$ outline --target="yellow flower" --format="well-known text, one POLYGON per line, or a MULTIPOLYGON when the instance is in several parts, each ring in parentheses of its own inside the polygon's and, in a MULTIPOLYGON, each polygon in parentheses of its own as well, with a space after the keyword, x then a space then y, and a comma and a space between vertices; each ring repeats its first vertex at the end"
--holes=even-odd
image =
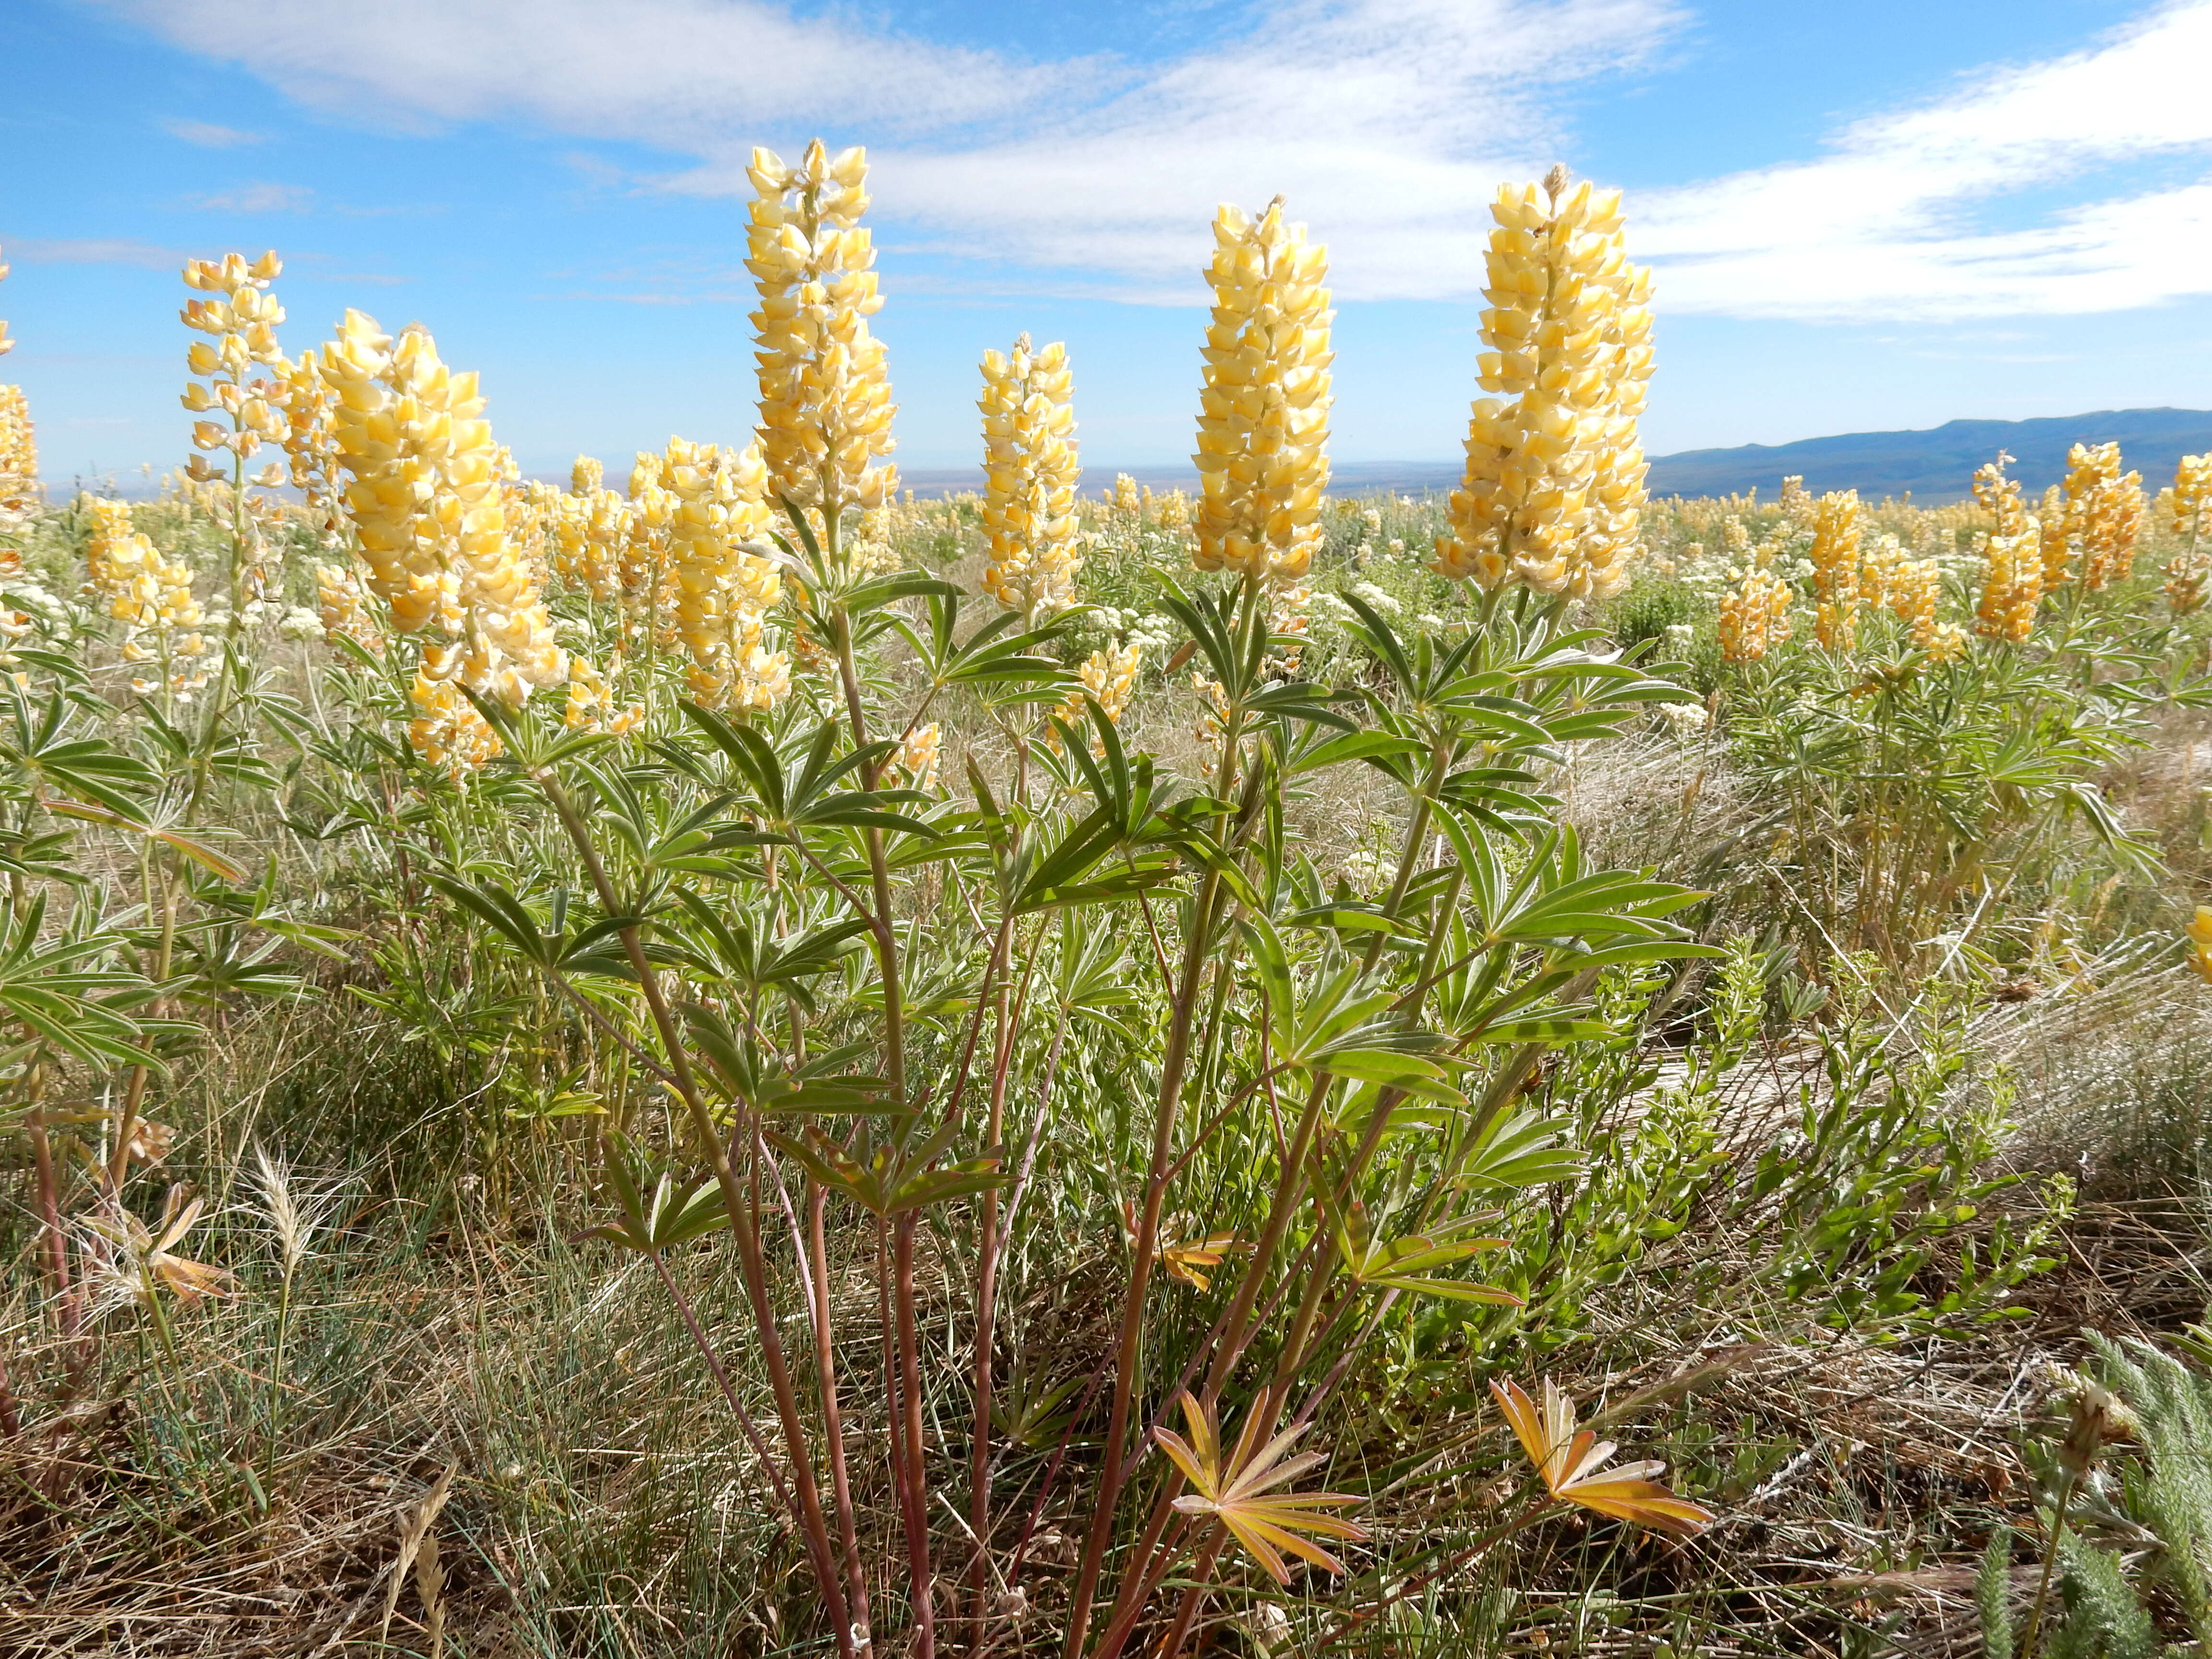
POLYGON ((1805 488, 1802 475, 1793 475, 1784 477, 1778 503, 1786 520, 1800 528, 1809 527, 1813 521, 1817 506, 1815 497, 1805 488))
MULTIPOLYGON (((2173 532, 2185 540, 2166 566, 2165 593, 2174 615, 2190 614, 2203 605, 2212 573, 2212 453, 2182 457, 2178 465, 2174 484, 2160 496, 2162 513, 2173 532)), ((0 471, 4 471, 4 461, 0 459, 0 471)), ((4 481, 0 481, 0 492, 4 492, 4 481)))
POLYGON ((660 472, 672 503, 670 527, 675 628, 692 657, 691 689, 703 702, 749 709, 770 708, 788 687, 788 659, 766 649, 764 624, 768 611, 781 596, 781 583, 775 564, 740 545, 767 532, 773 515, 764 498, 766 476, 757 445, 737 453, 671 439, 660 472))
POLYGON ((569 663, 570 683, 563 720, 567 727, 619 736, 635 728, 643 721, 645 711, 640 702, 618 708, 611 687, 594 666, 582 658, 572 655, 569 663))
POLYGON ((1073 431, 1072 380, 1064 344, 1054 343, 1034 353, 1026 333, 1018 339, 1010 356, 989 350, 982 361, 983 392, 981 399, 987 480, 982 516, 989 560, 981 586, 1002 605, 1033 618, 1065 609, 1074 601, 1074 579, 1082 562, 1076 549, 1075 490, 1080 471, 1073 431))
POLYGON ((322 376, 319 353, 309 349, 284 370, 283 409, 288 426, 282 441, 289 461, 291 483, 304 493, 309 512, 327 532, 337 528, 343 489, 332 422, 335 393, 322 376))
POLYGON ((2212 907, 2197 906, 2193 919, 2185 928, 2191 965, 2201 977, 2212 981, 2212 907))
POLYGON ((343 635, 374 654, 382 653, 384 636, 371 607, 369 594, 358 573, 349 567, 324 564, 317 566, 318 616, 326 636, 343 635))
POLYGON ((1812 565, 1816 601, 1815 635, 1821 646, 1836 652, 1849 652, 1856 643, 1856 617, 1861 598, 1863 510, 1856 490, 1823 495, 1813 509, 1814 540, 1806 557, 1812 565))
MULTIPOLYGON (((1141 647, 1130 645, 1095 651, 1078 670, 1079 686, 1054 710, 1054 719, 1079 733, 1088 729, 1085 702, 1095 702, 1110 723, 1118 726, 1133 695, 1142 659, 1141 647)), ((1061 744, 1057 726, 1048 724, 1047 742, 1057 753, 1061 744)), ((1103 753, 1103 744, 1094 737, 1091 745, 1094 753, 1103 753)))
MULTIPOLYGON (((267 289, 283 268, 272 251, 250 264, 240 253, 228 254, 220 260, 187 260, 182 279, 192 289, 217 297, 190 300, 179 315, 186 326, 210 337, 192 343, 186 356, 193 376, 181 398, 184 408, 196 413, 214 412, 223 418, 195 422, 193 444, 200 450, 228 452, 241 462, 253 455, 264 441, 283 438, 289 427, 283 410, 289 365, 278 349, 275 331, 286 314, 267 289), (256 367, 270 371, 268 375, 251 376, 256 367)), ((196 477, 216 476, 195 459, 196 477)))
POLYGON ((2085 592, 2095 592, 2132 575, 2134 554, 2141 532, 2145 507, 2139 473, 2120 474, 2121 453, 2117 441, 2093 447, 2077 443, 2070 448, 2065 488, 2068 534, 2079 544, 2082 558, 2081 585, 2085 592))
POLYGON ((1792 625, 1789 612, 1793 595, 1790 586, 1766 568, 1766 554, 1740 569, 1735 586, 1720 598, 1718 634, 1724 661, 1744 662, 1760 660, 1772 647, 1791 637, 1792 625))
POLYGON ((942 733, 940 723, 932 722, 908 731, 902 738, 899 751, 893 763, 906 781, 906 787, 924 792, 936 787, 938 769, 941 759, 942 733))
POLYGON ((1976 613, 1975 632, 1985 636, 2021 644, 2029 639, 2041 597, 2043 576, 2048 562, 2038 518, 2025 512, 2017 483, 2006 476, 2004 469, 2012 458, 2001 450, 1995 460, 1976 471, 1972 487, 1975 498, 1993 517, 1996 528, 1984 540, 1985 568, 1981 597, 1976 613))
MULTIPOLYGON (((21 387, 0 384, 0 532, 9 532, 28 518, 39 501, 38 471, 33 432, 21 387)), ((5 356, 13 347, 4 319, 0 319, 0 356, 5 356)), ((9 266, 0 261, 0 281, 8 276, 9 266)))
POLYGON ((435 764, 467 763, 497 751, 496 738, 451 682, 514 708, 534 690, 568 679, 568 654, 556 644, 532 559, 509 537, 507 493, 512 459, 494 442, 474 374, 454 374, 441 362, 428 331, 410 326, 395 342, 363 313, 349 310, 336 339, 321 354, 322 374, 336 392, 331 428, 340 463, 350 479, 344 496, 374 592, 387 604, 395 632, 430 635, 416 688, 417 750, 435 764))
POLYGON ((87 544, 87 588, 108 616, 125 624, 120 654, 127 662, 164 664, 164 679, 134 679, 132 688, 143 696, 164 691, 174 697, 187 698, 207 684, 207 671, 192 672, 191 661, 205 651, 205 638, 197 631, 206 619, 194 592, 190 568, 164 557, 147 536, 135 529, 129 504, 108 497, 88 497, 85 503, 92 528, 87 544))
POLYGON ((452 679, 418 672, 410 694, 416 712, 410 726, 410 743, 427 763, 445 769, 456 784, 465 784, 468 775, 500 754, 503 746, 493 728, 452 679))
POLYGON ((38 465, 33 428, 23 389, 15 385, 0 385, 0 533, 14 529, 27 520, 39 503, 38 465))
POLYGON ((1256 222, 1235 206, 1223 205, 1214 224, 1216 250, 1207 274, 1215 297, 1207 335, 1195 462, 1201 480, 1194 562, 1201 571, 1227 570, 1255 578, 1294 582, 1304 577, 1322 539, 1319 514, 1330 473, 1327 456, 1332 359, 1325 247, 1307 242, 1305 227, 1284 223, 1279 196, 1256 222))
POLYGON ((1541 186, 1503 187, 1493 204, 1482 332, 1489 349, 1480 357, 1482 397, 1472 407, 1462 486, 1449 497, 1450 533, 1437 539, 1436 570, 1492 591, 1514 577, 1540 592, 1601 599, 1622 590, 1638 550, 1646 471, 1637 432, 1651 368, 1650 272, 1626 259, 1619 191, 1595 193, 1586 181, 1569 190, 1565 168, 1555 168, 1541 186))
POLYGON ((765 149, 754 150, 748 173, 758 195, 750 206, 747 267, 756 278, 761 307, 750 318, 757 334, 762 453, 772 494, 833 520, 848 507, 872 507, 890 498, 896 487, 896 466, 870 465, 892 450, 890 396, 884 349, 866 321, 880 308, 871 235, 858 223, 867 205, 865 151, 854 147, 831 158, 817 139, 794 168, 765 149))

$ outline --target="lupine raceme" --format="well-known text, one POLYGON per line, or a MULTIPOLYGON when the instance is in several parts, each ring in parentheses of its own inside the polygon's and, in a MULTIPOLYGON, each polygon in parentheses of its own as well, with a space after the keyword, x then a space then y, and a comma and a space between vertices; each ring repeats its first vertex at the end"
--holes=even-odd
POLYGON ((1066 609, 1074 602, 1074 579, 1080 566, 1074 495, 1080 470, 1073 433, 1071 377, 1065 345, 1055 342, 1034 351, 1025 333, 1007 355, 992 349, 983 357, 981 410, 987 483, 982 514, 989 561, 982 580, 983 589, 1004 605, 1033 619, 1066 609))
POLYGON ((1626 260, 1619 191, 1595 193, 1586 181, 1569 189, 1565 168, 1555 168, 1541 186, 1504 187, 1493 204, 1484 313, 1480 385, 1490 394, 1473 405, 1462 486, 1450 495, 1450 534, 1437 538, 1436 570, 1492 592, 1514 577, 1540 592, 1607 599, 1625 588, 1638 542, 1646 470, 1637 433, 1651 365, 1649 270, 1626 260))
POLYGON ((664 458, 664 486, 676 503, 671 520, 675 628, 693 659, 690 682, 695 696, 708 704, 746 709, 770 708, 789 688, 789 657, 767 647, 766 614, 780 596, 781 583, 774 563, 741 545, 766 533, 773 518, 764 496, 767 475, 757 445, 738 453, 672 438, 664 458))
MULTIPOLYGON (((38 474, 34 435, 23 390, 17 385, 0 385, 0 534, 17 528, 29 515, 38 503, 38 474)), ((14 347, 4 319, 0 319, 0 356, 5 356, 14 347)), ((0 281, 6 278, 9 266, 0 261, 0 281)))
POLYGON ((1325 247, 1307 242, 1304 226, 1285 223, 1279 197, 1256 221, 1235 206, 1223 205, 1214 221, 1215 252, 1206 276, 1213 291, 1194 461, 1201 480, 1193 562, 1200 571, 1228 570, 1254 580, 1296 582, 1304 577, 1322 538, 1318 518, 1329 474, 1326 449, 1331 397, 1330 311, 1325 247))
POLYGON ((906 732, 892 763, 908 787, 923 791, 934 789, 942 752, 942 727, 939 722, 929 722, 906 732))
POLYGON ((1814 538, 1806 557, 1812 565, 1816 601, 1815 635, 1820 644, 1832 652, 1850 652, 1856 644, 1856 615, 1863 598, 1861 547, 1863 518, 1862 506, 1856 490, 1822 495, 1811 514, 1814 538))
MULTIPOLYGON (((1142 658, 1142 647, 1134 644, 1103 648, 1091 653, 1078 670, 1079 684, 1054 712, 1054 719, 1079 732, 1087 730, 1086 702, 1095 702, 1109 721, 1118 726, 1134 693, 1142 658)), ((1048 725, 1047 741, 1056 752, 1061 747, 1058 727, 1048 725)), ((1103 751, 1103 744, 1094 736, 1091 744, 1094 751, 1103 751)))
POLYGON ((322 372, 337 393, 331 428, 341 465, 350 480, 344 498, 374 590, 386 604, 397 632, 430 635, 413 692, 418 714, 412 730, 418 754, 460 775, 498 750, 497 740, 461 690, 518 708, 532 690, 567 681, 570 668, 531 570, 508 539, 503 486, 507 459, 494 442, 474 374, 454 374, 441 362, 428 331, 411 326, 394 341, 362 313, 349 310, 336 338, 322 350, 322 372))
POLYGON ((1817 499, 1805 488, 1802 475, 1792 475, 1784 477, 1778 498, 1778 505, 1785 519, 1798 527, 1809 529, 1813 524, 1817 507, 1817 499))
POLYGON ((2185 616, 2202 607, 2207 596, 2208 580, 2212 575, 2212 453, 2181 457, 2173 485, 2160 493, 2160 506, 2170 530, 2185 543, 2166 564, 2165 593, 2173 614, 2185 616))
MULTIPOLYGON (((276 499, 248 491, 248 484, 268 489, 286 482, 288 468, 273 460, 249 476, 246 467, 264 444, 283 445, 292 456, 295 424, 287 406, 297 382, 302 396, 321 404, 319 378, 305 380, 279 349, 276 331, 286 314, 269 289, 283 266, 272 250, 252 263, 234 252, 218 260, 187 260, 181 275, 185 286, 207 297, 191 300, 179 315, 188 327, 208 337, 193 342, 186 354, 191 375, 180 398, 186 410, 206 416, 192 424, 192 445, 208 455, 228 454, 228 467, 219 467, 196 453, 185 469, 191 480, 229 492, 224 507, 231 538, 228 629, 234 636, 247 622, 258 620, 280 595, 281 581, 273 567, 271 531, 283 513, 276 499)), ((303 413, 309 436, 323 408, 303 413)))
POLYGON ((2068 453, 2069 471, 2064 482, 2067 532, 2079 550, 2081 561, 2080 580, 2084 592, 2094 592, 2132 575, 2134 555, 2145 514, 2139 472, 2121 473, 2121 452, 2117 441, 2093 447, 2075 443, 2068 453))
MULTIPOLYGON (((1733 663, 1760 660, 1769 650, 1790 638, 1793 628, 1789 613, 1793 594, 1790 586, 1769 568, 1773 550, 1765 546, 1730 573, 1736 585, 1719 598, 1718 638, 1724 660, 1733 663)), ((1741 534, 1743 529, 1739 520, 1730 520, 1730 527, 1741 534)))
POLYGON ((318 617, 326 636, 343 635, 373 654, 380 653, 386 642, 368 589, 358 571, 349 566, 324 564, 317 566, 318 617))
POLYGON ((1984 636, 2023 644, 2030 635, 2041 597, 2045 558, 2038 520, 2023 507, 2019 484, 2003 471, 2013 458, 2001 451, 1994 461, 1976 471, 1972 485, 1973 496, 1995 521, 1984 547, 1986 565, 1980 602, 1977 609, 1975 631, 1984 636))
MULTIPOLYGON (((221 417, 194 422, 193 444, 204 453, 228 452, 241 466, 266 442, 281 441, 288 434, 284 378, 292 368, 279 350, 274 329, 284 320, 285 312, 267 290, 283 267, 273 251, 250 263, 235 252, 217 260, 189 260, 182 274, 187 287, 216 297, 191 300, 179 315, 187 326, 210 337, 191 345, 186 360, 196 381, 187 386, 181 401, 188 410, 221 417)), ((222 476, 195 456, 189 471, 203 481, 222 476)), ((281 479, 269 475, 258 481, 272 485, 281 479)))
POLYGON ((135 528, 129 504, 109 497, 88 498, 91 530, 87 546, 87 586, 108 615, 126 625, 120 654, 127 663, 160 665, 161 678, 134 678, 131 688, 143 696, 162 693, 177 701, 187 700, 208 683, 208 671, 192 667, 205 648, 204 636, 198 631, 206 618, 193 592, 191 568, 163 556, 146 535, 135 528))
POLYGON ((758 194, 750 206, 747 267, 756 278, 761 307, 750 316, 757 337, 761 451, 772 495, 821 513, 829 529, 845 508, 878 507, 896 490, 896 466, 872 463, 892 451, 892 404, 883 345, 871 333, 866 319, 880 308, 871 235, 858 223, 866 207, 865 151, 854 147, 831 159, 817 138, 794 167, 764 149, 754 150, 747 173, 758 194))
POLYGON ((2212 982, 2212 907, 2199 905, 2184 931, 2189 965, 2202 978, 2212 982))

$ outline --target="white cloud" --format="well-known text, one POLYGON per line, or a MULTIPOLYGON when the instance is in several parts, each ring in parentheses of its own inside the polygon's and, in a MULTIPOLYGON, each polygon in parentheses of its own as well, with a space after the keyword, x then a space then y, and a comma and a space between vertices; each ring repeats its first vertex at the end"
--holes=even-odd
POLYGON ((185 118, 171 118, 161 124, 171 135, 186 143, 203 148, 225 149, 263 143, 263 135, 212 123, 185 118))
POLYGON ((1124 298, 1194 298, 1214 207, 1225 199, 1259 206, 1279 189, 1335 254, 1336 289, 1347 298, 1461 293, 1480 280, 1483 207, 1500 179, 1540 173, 1564 143, 1544 95, 1559 86, 1637 61, 1680 21, 1676 0, 1258 0, 1243 13, 1249 25, 1219 46, 1152 64, 1097 57, 1036 63, 864 27, 842 13, 802 18, 760 0, 397 0, 374 9, 334 9, 311 0, 108 0, 186 49, 240 63, 300 100, 354 117, 403 125, 520 117, 572 135, 641 142, 700 160, 659 186, 693 193, 743 193, 742 159, 755 143, 800 143, 814 131, 870 143, 879 220, 922 232, 915 246, 982 261, 1084 275, 1087 284, 1124 298))
POLYGON ((334 7, 317 0, 109 0, 109 5, 193 52, 238 63, 305 102, 358 118, 403 125, 521 116, 564 131, 691 149, 790 123, 866 123, 883 130, 933 129, 1011 115, 1077 90, 1107 67, 1091 61, 1036 65, 862 27, 838 17, 799 18, 769 0, 392 0, 373 6, 334 7))
MULTIPOLYGON (((1499 179, 1533 177, 1570 145, 1553 111, 1567 84, 1646 60, 1682 21, 1679 0, 1244 0, 1220 43, 1153 64, 1101 56, 1042 62, 922 40, 842 7, 804 16, 766 0, 391 0, 377 8, 333 8, 314 0, 105 0, 187 49, 239 64, 315 107, 406 128, 471 120, 517 120, 578 137, 641 143, 694 161, 655 179, 579 153, 568 161, 591 186, 743 195, 742 157, 757 141, 788 146, 813 132, 870 144, 878 222, 902 252, 933 253, 994 291, 1037 287, 1171 303, 1196 301, 1212 210, 1224 199, 1257 207, 1279 189, 1332 252, 1335 290, 1343 298, 1465 298, 1480 283, 1486 202, 1499 179)), ((2196 171, 2212 146, 2212 0, 2171 0, 2083 51, 2045 63, 1989 68, 1937 100, 1845 126, 1822 155, 1661 191, 1631 201, 1634 250, 1661 264, 1662 306, 1741 316, 1923 319, 2121 309, 2212 290, 2212 179, 2196 171)))
POLYGON ((2045 63, 1987 70, 1941 100, 1860 122, 1843 131, 1826 157, 1738 174, 1648 198, 1638 224, 1638 251, 1659 256, 1662 303, 1684 310, 1816 319, 1955 318, 2119 310, 2212 291, 2212 180, 2149 190, 2125 188, 2124 169, 2195 160, 2212 149, 2212 3, 2189 0, 2161 7, 2089 49, 2045 63), (2074 204, 2027 210, 2027 223, 1993 229, 2014 192, 2070 188, 2074 204))
POLYGON ((258 181, 222 191, 193 198, 191 204, 201 210, 244 215, 307 211, 315 194, 310 187, 258 181))
POLYGON ((1500 179, 1538 174, 1565 143, 1540 94, 1637 60, 1658 43, 1676 19, 1662 0, 1297 0, 1273 7, 1255 33, 1163 66, 1103 102, 1042 118, 1020 136, 994 145, 896 146, 876 152, 878 199, 902 222, 935 230, 939 249, 1050 269, 1113 273, 1138 281, 1134 293, 1194 296, 1214 207, 1226 200, 1257 208, 1279 189, 1333 252, 1333 286, 1345 298, 1433 297, 1479 285, 1487 204, 1500 179))

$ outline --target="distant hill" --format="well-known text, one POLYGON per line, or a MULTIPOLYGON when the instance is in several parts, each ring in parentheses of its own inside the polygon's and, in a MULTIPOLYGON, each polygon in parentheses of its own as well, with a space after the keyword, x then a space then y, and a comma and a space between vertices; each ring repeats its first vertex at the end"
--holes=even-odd
MULTIPOLYGON (((1838 434, 1774 446, 1756 445, 1684 452, 1652 459, 1648 487, 1654 496, 1729 495, 1757 489, 1771 500, 1785 476, 1801 475, 1814 493, 1854 489, 1869 499, 1905 495, 1930 505, 1967 498, 1972 473, 2002 448, 2015 459, 2010 471, 2031 494, 2060 480, 2071 445, 2118 441, 2129 467, 2140 471, 2150 491, 2169 483, 2181 455, 2212 452, 2212 411, 2160 408, 2103 411, 2014 422, 1957 420, 1931 429, 1838 434)), ((1332 490, 1340 495, 1396 493, 1418 497, 1456 488, 1462 471, 1459 462, 1339 463, 1333 467, 1332 490)), ((1196 473, 1186 468, 1096 465, 1085 468, 1081 488, 1087 495, 1109 490, 1118 471, 1155 489, 1196 488, 1196 473)), ((902 484, 927 498, 983 488, 980 468, 902 472, 902 484)))
POLYGON ((2070 445, 2118 441, 2128 467, 2142 471, 2147 489, 2168 484, 2181 455, 2212 451, 2212 411, 2160 408, 2104 411, 2015 422, 1958 420, 1929 430, 1847 434, 1789 443, 1684 452, 1652 459, 1648 488, 1654 495, 1704 496, 1741 493, 1755 487, 1771 499, 1786 475, 1802 475, 1808 489, 1816 492, 1855 489, 1864 497, 1911 495, 1929 504, 1966 498, 1973 471, 2003 448, 2015 458, 2010 471, 2031 495, 2061 479, 2070 445))

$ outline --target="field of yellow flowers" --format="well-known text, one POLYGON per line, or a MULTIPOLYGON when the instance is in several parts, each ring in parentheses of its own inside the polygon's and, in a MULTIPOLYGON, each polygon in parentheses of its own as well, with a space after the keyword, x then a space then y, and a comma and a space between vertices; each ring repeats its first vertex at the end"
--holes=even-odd
POLYGON ((1637 429, 1653 371, 1649 290, 1614 195, 1554 173, 1497 197, 1463 484, 1441 499, 1332 497, 1328 256, 1276 203, 1217 217, 1192 492, 1080 489, 1075 372, 1065 347, 1022 337, 981 356, 982 491, 933 501, 901 491, 860 151, 751 162, 759 420, 752 433, 526 479, 428 331, 349 311, 318 344, 289 331, 275 253, 185 267, 183 467, 151 501, 43 491, 23 396, 0 386, 0 1651, 30 1654, 872 1655, 2114 1655, 2197 1652, 2212 1641, 2212 457, 2147 485, 2107 444, 2032 500, 1995 455, 1955 507, 1806 494, 1651 502, 1637 429))

